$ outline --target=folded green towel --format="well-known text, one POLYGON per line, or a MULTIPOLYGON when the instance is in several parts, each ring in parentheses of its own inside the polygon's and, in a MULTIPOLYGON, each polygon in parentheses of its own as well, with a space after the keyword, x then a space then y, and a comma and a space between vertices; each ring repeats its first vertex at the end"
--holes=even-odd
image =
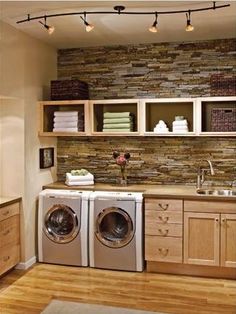
POLYGON ((128 123, 133 120, 132 117, 126 117, 122 118, 104 118, 103 123, 128 123))
POLYGON ((119 118, 130 117, 131 113, 130 115, 130 112, 105 112, 104 114, 104 118, 119 118))
POLYGON ((121 129, 103 129, 103 132, 132 132, 133 130, 129 128, 125 128, 121 129))
POLYGON ((133 124, 131 123, 125 123, 121 124, 104 124, 103 127, 105 129, 116 129, 120 128, 118 129, 122 128, 120 129, 127 128, 132 128, 133 126, 133 124))

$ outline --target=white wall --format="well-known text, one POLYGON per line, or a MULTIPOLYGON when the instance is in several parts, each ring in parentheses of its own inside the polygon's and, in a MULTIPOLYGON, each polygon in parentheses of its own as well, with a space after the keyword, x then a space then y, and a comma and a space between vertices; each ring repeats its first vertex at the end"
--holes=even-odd
POLYGON ((37 100, 48 99, 47 95, 50 85, 50 80, 56 79, 57 55, 57 50, 27 35, 4 23, 0 22, 0 96, 1 100, 0 107, 0 174, 1 194, 10 196, 19 195, 23 197, 23 205, 21 229, 22 236, 21 240, 22 244, 22 262, 25 262, 35 256, 36 245, 36 229, 37 197, 42 188, 42 185, 47 184, 56 180, 56 167, 43 170, 39 170, 39 147, 56 147, 56 139, 52 138, 38 138, 38 111, 37 100), (2 99, 1 95, 16 98, 11 100, 2 99))

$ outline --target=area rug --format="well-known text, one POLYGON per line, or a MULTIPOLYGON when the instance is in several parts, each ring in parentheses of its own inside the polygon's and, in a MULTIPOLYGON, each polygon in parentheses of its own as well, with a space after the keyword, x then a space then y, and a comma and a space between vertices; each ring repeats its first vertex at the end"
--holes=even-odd
POLYGON ((160 314, 162 313, 146 311, 130 309, 117 307, 98 305, 73 302, 64 301, 56 300, 52 300, 49 304, 44 310, 41 314, 160 314))

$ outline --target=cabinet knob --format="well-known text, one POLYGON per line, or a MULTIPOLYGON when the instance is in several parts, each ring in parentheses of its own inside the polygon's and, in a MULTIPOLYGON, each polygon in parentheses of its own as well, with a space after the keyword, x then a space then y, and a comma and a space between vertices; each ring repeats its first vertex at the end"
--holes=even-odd
POLYGON ((215 221, 218 222, 219 222, 219 218, 215 218, 215 221))
POLYGON ((165 217, 159 216, 158 217, 163 223, 167 223, 169 219, 169 217, 165 217))
POLYGON ((10 256, 4 256, 3 259, 4 262, 8 261, 10 258, 10 256))
POLYGON ((161 230, 163 229, 158 229, 159 233, 164 236, 167 236, 169 231, 169 229, 161 230))
POLYGON ((164 256, 167 256, 169 252, 169 249, 167 248, 158 248, 159 253, 164 256))
POLYGON ((166 210, 168 209, 169 205, 170 204, 166 204, 164 205, 160 203, 158 204, 161 209, 165 211, 166 210))
POLYGON ((5 216, 9 214, 9 210, 8 210, 4 212, 3 213, 4 217, 5 216))
POLYGON ((10 232, 10 230, 8 228, 4 233, 3 231, 3 236, 5 236, 9 234, 10 232))

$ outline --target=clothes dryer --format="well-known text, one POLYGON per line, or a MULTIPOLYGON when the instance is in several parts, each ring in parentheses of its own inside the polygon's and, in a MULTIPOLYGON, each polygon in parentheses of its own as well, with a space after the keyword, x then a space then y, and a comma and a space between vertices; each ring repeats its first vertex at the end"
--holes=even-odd
POLYGON ((105 192, 99 191, 90 194, 89 234, 89 263, 91 267, 110 269, 134 271, 142 271, 144 262, 143 251, 143 218, 142 193, 116 192, 105 192))
POLYGON ((39 262, 43 262, 56 264, 80 266, 88 266, 88 201, 90 192, 85 191, 57 190, 48 189, 41 192, 39 195, 38 226, 38 258, 39 262))

